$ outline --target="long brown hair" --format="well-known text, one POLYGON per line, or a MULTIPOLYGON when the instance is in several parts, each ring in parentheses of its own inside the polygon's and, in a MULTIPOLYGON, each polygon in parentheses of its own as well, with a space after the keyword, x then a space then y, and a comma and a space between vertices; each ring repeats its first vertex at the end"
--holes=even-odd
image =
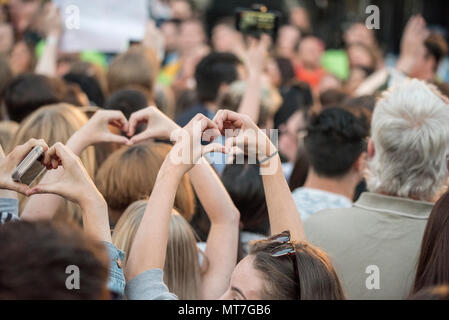
POLYGON ((429 217, 424 234, 421 246, 421 250, 418 262, 415 280, 412 289, 412 294, 416 293, 421 290, 426 288, 445 284, 449 284, 449 193, 447 192, 435 204, 429 217))
POLYGON ((330 261, 324 252, 306 242, 294 243, 297 272, 294 269, 291 257, 287 256, 277 257, 273 257, 271 254, 280 244, 269 240, 259 240, 252 243, 249 254, 254 256, 254 267, 262 273, 266 284, 261 295, 262 299, 273 300, 293 300, 297 299, 306 300, 341 300, 345 299, 342 287, 338 277, 330 261))

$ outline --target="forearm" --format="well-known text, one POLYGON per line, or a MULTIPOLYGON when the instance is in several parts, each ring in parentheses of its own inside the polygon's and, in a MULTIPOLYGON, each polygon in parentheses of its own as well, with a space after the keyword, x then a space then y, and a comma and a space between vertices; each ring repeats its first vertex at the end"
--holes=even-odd
POLYGON ((107 203, 98 191, 94 192, 90 192, 86 190, 86 193, 90 195, 91 198, 80 203, 81 207, 83 211, 83 224, 84 232, 91 238, 96 240, 101 241, 112 243, 110 225, 109 226, 108 210, 107 203))
POLYGON ((292 240, 301 241, 305 241, 306 239, 301 218, 293 199, 288 185, 283 173, 279 156, 278 155, 261 165, 261 171, 269 217, 271 230, 271 234, 275 234, 280 233, 286 230, 290 231, 292 240))
POLYGON ((234 223, 239 220, 239 216, 238 211, 228 193, 214 170, 206 160, 203 157, 198 164, 197 163, 190 172, 190 179, 196 193, 212 224, 219 224, 234 223))
POLYGON ((157 179, 146 208, 145 213, 140 224, 130 250, 125 272, 126 279, 129 281, 141 273, 151 269, 164 269, 171 213, 178 185, 183 175, 167 162, 168 156, 158 174, 157 179))

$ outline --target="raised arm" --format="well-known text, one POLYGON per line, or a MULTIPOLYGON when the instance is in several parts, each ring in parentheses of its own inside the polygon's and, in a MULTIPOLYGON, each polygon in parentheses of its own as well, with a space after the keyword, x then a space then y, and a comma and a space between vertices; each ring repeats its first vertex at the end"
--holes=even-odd
POLYGON ((286 230, 290 230, 292 240, 301 241, 306 239, 301 219, 282 171, 280 160, 276 147, 272 143, 266 134, 258 128, 248 116, 239 114, 228 110, 220 110, 213 120, 217 125, 220 131, 226 134, 226 130, 238 130, 236 136, 227 137, 225 144, 226 148, 230 149, 230 154, 234 155, 240 151, 244 150, 250 156, 257 158, 260 164, 260 169, 263 181, 270 222, 271 231, 272 235, 286 230))
POLYGON ((219 144, 213 143, 206 146, 201 146, 201 141, 195 140, 201 137, 206 129, 214 129, 215 127, 211 121, 202 115, 197 115, 182 129, 177 132, 181 135, 177 135, 176 143, 166 158, 159 172, 144 215, 138 229, 130 251, 125 273, 128 281, 146 271, 153 269, 163 269, 165 262, 169 228, 170 217, 177 187, 184 174, 190 170, 199 160, 203 154, 214 151, 218 152, 223 151, 224 147, 219 144))
POLYGON ((261 90, 263 67, 267 57, 270 40, 269 36, 263 35, 260 40, 252 39, 245 57, 245 63, 248 73, 247 84, 247 88, 238 109, 238 113, 248 115, 253 122, 257 123, 259 119, 261 99, 261 90))
POLYGON ((50 3, 46 5, 45 27, 46 37, 45 42, 45 46, 41 56, 38 61, 35 71, 36 73, 48 76, 53 77, 57 76, 57 65, 58 45, 62 32, 62 19, 57 8, 50 3))
POLYGON ((219 299, 229 286, 231 275, 237 261, 237 256, 239 236, 239 228, 240 214, 219 178, 208 162, 203 158, 190 172, 191 181, 197 195, 210 220, 211 225, 207 240, 206 251, 205 253, 208 260, 208 268, 202 277, 202 299, 219 299))

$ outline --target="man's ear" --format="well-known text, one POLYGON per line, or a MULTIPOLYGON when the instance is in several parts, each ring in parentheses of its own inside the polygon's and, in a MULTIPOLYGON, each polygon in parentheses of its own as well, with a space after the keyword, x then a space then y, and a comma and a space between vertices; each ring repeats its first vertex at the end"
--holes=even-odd
POLYGON ((368 159, 372 159, 374 157, 375 153, 375 148, 373 140, 370 138, 369 138, 367 150, 367 155, 368 159))

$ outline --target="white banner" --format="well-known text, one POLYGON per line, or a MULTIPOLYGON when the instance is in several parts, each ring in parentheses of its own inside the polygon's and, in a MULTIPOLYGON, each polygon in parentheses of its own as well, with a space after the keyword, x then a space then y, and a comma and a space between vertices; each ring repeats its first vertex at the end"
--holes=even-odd
POLYGON ((61 50, 65 52, 79 52, 85 50, 98 50, 104 52, 120 52, 126 50, 130 41, 139 41, 143 39, 148 16, 147 0, 53 0, 54 4, 60 9, 60 13, 63 20, 64 29, 64 33, 61 40, 61 50))

